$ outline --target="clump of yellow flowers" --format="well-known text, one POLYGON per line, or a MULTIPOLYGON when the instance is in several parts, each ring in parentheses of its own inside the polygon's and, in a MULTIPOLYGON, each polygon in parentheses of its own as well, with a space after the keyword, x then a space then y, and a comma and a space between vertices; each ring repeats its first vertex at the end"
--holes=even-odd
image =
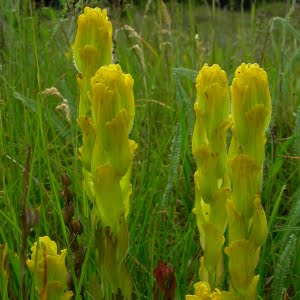
POLYGON ((120 66, 112 63, 112 25, 108 19, 106 10, 98 8, 93 9, 86 7, 83 14, 78 18, 78 28, 74 45, 74 60, 79 72, 77 79, 80 89, 80 98, 78 122, 82 132, 82 145, 79 151, 83 169, 84 186, 88 196, 93 204, 93 218, 95 222, 95 239, 98 252, 99 269, 103 288, 102 299, 114 299, 120 291, 124 299, 131 299, 132 282, 124 261, 128 250, 128 234, 126 222, 130 205, 131 185, 130 181, 132 161, 137 144, 128 138, 133 125, 135 110, 133 91, 133 78, 128 74, 124 74, 120 66))
POLYGON ((65 264, 65 259, 67 251, 66 249, 61 250, 61 254, 57 254, 57 246, 55 242, 51 240, 47 235, 43 237, 39 237, 38 241, 34 243, 31 249, 32 253, 31 255, 31 259, 28 259, 26 263, 29 269, 34 275, 36 288, 41 298, 41 299, 54 300, 66 300, 71 299, 73 295, 73 291, 65 291, 67 286, 67 270, 65 264))
POLYGON ((195 105, 196 121, 193 139, 193 152, 198 168, 195 174, 196 202, 194 211, 197 217, 197 222, 201 237, 201 243, 204 253, 201 259, 200 274, 200 282, 195 284, 195 295, 187 295, 186 300, 233 299, 253 300, 257 298, 256 290, 259 277, 255 275, 255 269, 257 265, 261 246, 267 236, 267 221, 261 202, 262 176, 264 156, 264 146, 266 141, 265 132, 271 117, 271 103, 266 72, 256 64, 243 64, 236 70, 231 89, 231 116, 229 116, 229 98, 226 75, 216 64, 211 67, 206 65, 201 69, 197 78, 197 101, 195 105), (229 291, 222 291, 219 287, 222 278, 222 248, 225 241, 223 234, 228 223, 229 238, 224 251, 229 258, 228 267, 230 282, 229 291), (226 149, 226 139, 227 129, 232 126, 232 137, 228 153, 226 149))

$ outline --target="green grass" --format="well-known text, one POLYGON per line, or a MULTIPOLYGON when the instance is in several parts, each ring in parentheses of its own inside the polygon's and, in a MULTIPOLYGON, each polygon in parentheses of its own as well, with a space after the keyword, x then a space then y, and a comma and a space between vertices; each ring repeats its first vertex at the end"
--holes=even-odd
MULTIPOLYGON (((135 124, 131 136, 139 145, 134 161, 132 173, 133 190, 129 220, 130 244, 128 263, 133 279, 136 299, 151 299, 154 282, 153 271, 160 259, 174 266, 177 283, 176 299, 184 299, 184 295, 193 292, 193 285, 198 279, 198 262, 201 252, 195 218, 191 211, 194 204, 193 174, 196 168, 191 152, 191 136, 194 124, 193 104, 195 97, 194 81, 199 70, 204 63, 218 63, 227 73, 230 84, 235 70, 243 62, 257 62, 267 71, 273 105, 273 115, 267 141, 262 200, 269 223, 269 236, 262 249, 260 262, 256 272, 260 274, 259 293, 262 299, 291 299, 300 299, 300 222, 299 166, 300 146, 300 38, 299 5, 278 3, 263 5, 250 12, 225 11, 198 4, 193 0, 177 3, 173 0, 166 7, 160 0, 153 0, 138 7, 131 5, 124 10, 110 8, 110 15, 114 26, 116 58, 124 71, 130 73, 135 81, 134 87, 136 106, 135 124), (132 31, 122 29, 125 24, 132 26, 132 31)), ((61 176, 65 170, 71 178, 71 189, 74 195, 75 216, 83 222, 84 232, 78 237, 79 243, 86 246, 86 259, 82 269, 80 281, 75 280, 71 251, 68 256, 68 268, 73 274, 77 292, 83 284, 86 299, 94 299, 89 296, 99 285, 92 277, 97 273, 90 220, 89 203, 81 185, 81 168, 77 156, 77 148, 82 142, 75 122, 79 93, 76 83, 76 70, 65 54, 74 40, 77 16, 82 12, 80 3, 70 10, 54 11, 48 8, 31 9, 28 0, 20 7, 19 2, 0 0, 0 164, 0 243, 8 243, 10 272, 8 289, 11 299, 21 299, 21 273, 17 255, 21 256, 21 208, 23 189, 23 171, 26 161, 26 148, 29 144, 32 150, 29 183, 26 200, 28 207, 39 208, 39 222, 29 231, 26 257, 30 256, 30 248, 39 236, 48 235, 63 249, 70 246, 61 210, 63 203, 60 193, 62 189, 61 176), (54 85, 68 101, 71 111, 71 123, 67 122, 63 113, 54 108, 62 101, 54 96, 44 97, 41 92, 54 85)), ((26 299, 35 299, 33 278, 27 269, 26 274, 26 299)), ((6 299, 3 276, 0 276, 0 298, 6 299)))

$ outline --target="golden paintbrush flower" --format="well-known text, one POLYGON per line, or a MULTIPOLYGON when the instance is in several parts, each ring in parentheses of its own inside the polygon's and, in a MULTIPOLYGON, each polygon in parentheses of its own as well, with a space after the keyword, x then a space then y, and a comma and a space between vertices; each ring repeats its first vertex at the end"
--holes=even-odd
POLYGON ((211 290, 210 286, 208 282, 201 281, 195 284, 194 285, 195 295, 186 295, 185 298, 187 300, 211 300, 210 296, 211 294, 211 290))
POLYGON ((213 299, 234 300, 243 299, 252 300, 256 299, 256 288, 259 277, 254 274, 258 262, 260 249, 267 235, 267 223, 265 214, 260 200, 262 176, 262 166, 264 159, 265 131, 269 123, 271 115, 271 103, 266 72, 256 64, 242 64, 237 70, 231 87, 232 105, 232 119, 228 117, 229 111, 229 95, 226 86, 226 74, 216 65, 211 67, 205 66, 201 69, 197 78, 197 101, 195 105, 196 121, 193 138, 193 154, 196 160, 198 169, 195 175, 196 205, 193 211, 197 216, 197 223, 200 233, 200 239, 204 254, 201 258, 200 277, 201 281, 195 285, 195 296, 186 296, 187 300, 196 299, 200 300, 213 299), (224 240, 223 234, 227 223, 227 215, 229 227, 229 240, 225 252, 229 258, 228 266, 230 277, 230 292, 225 292, 216 288, 218 266, 222 266, 221 259, 224 240), (227 160, 226 131, 232 124, 232 137, 227 160))
POLYGON ((38 242, 35 242, 31 249, 32 253, 31 255, 31 259, 28 259, 26 263, 29 269, 35 276, 36 288, 39 293, 43 299, 52 300, 58 300, 56 299, 64 300, 71 299, 73 293, 70 291, 65 292, 67 284, 67 270, 65 264, 65 259, 67 251, 66 249, 63 249, 59 255, 57 252, 57 246, 55 242, 51 240, 47 235, 43 237, 39 237, 38 242))
POLYGON ((83 14, 78 18, 78 28, 73 48, 75 64, 80 72, 77 76, 77 81, 80 88, 80 97, 78 123, 82 131, 82 145, 79 149, 80 158, 83 168, 83 184, 88 196, 93 204, 93 218, 95 222, 95 240, 98 250, 99 271, 103 285, 103 297, 108 299, 117 295, 120 290, 124 299, 130 299, 132 286, 131 277, 127 269, 124 259, 128 250, 128 234, 126 222, 130 205, 131 185, 130 181, 132 161, 137 144, 128 138, 133 125, 135 110, 133 91, 133 80, 131 76, 123 73, 120 66, 111 64, 112 60, 112 26, 107 17, 107 12, 98 8, 93 9, 86 7, 83 14))
POLYGON ((228 178, 227 171, 227 158, 226 135, 227 130, 231 125, 231 121, 229 117, 229 91, 226 73, 217 65, 210 66, 204 65, 200 71, 196 80, 197 100, 194 106, 196 117, 196 122, 193 135, 192 150, 194 156, 197 163, 197 170, 194 177, 196 194, 195 207, 193 211, 197 217, 197 223, 200 234, 201 245, 205 253, 201 259, 200 278, 202 281, 207 280, 213 290, 218 285, 222 276, 223 269, 222 262, 222 247, 225 240, 223 235, 227 224, 226 201, 229 196, 228 178))
POLYGON ((90 88, 90 79, 101 66, 110 64, 112 61, 112 25, 107 16, 107 12, 105 9, 85 7, 84 13, 79 16, 78 21, 78 26, 74 44, 73 46, 74 62, 77 68, 80 73, 77 76, 77 81, 81 91, 79 109, 79 117, 90 115, 91 111, 89 93, 91 93, 90 88))
POLYGON ((119 65, 108 65, 100 68, 91 80, 92 95, 91 99, 92 107, 92 113, 94 121, 96 137, 92 152, 91 163, 92 180, 94 181, 96 205, 103 226, 109 226, 113 232, 118 232, 119 225, 119 220, 122 214, 127 215, 129 210, 129 197, 131 192, 130 175, 131 166, 134 152, 137 146, 135 142, 129 139, 128 136, 132 128, 135 109, 134 105, 133 90, 133 78, 128 74, 124 74, 119 65))
POLYGON ((79 16, 78 21, 78 26, 75 41, 73 48, 74 54, 74 59, 77 67, 82 74, 94 74, 99 67, 111 63, 112 57, 112 25, 107 16, 107 12, 105 9, 85 7, 84 13, 79 16))
POLYGON ((238 146, 243 148, 238 151, 244 154, 248 154, 254 157, 260 165, 264 159, 265 131, 269 123, 271 116, 271 100, 268 85, 267 73, 257 64, 242 64, 237 68, 231 87, 232 103, 232 116, 234 125, 233 128, 234 143, 240 144, 238 146))
POLYGON ((259 258, 260 248, 264 241, 267 235, 267 223, 265 214, 260 199, 262 184, 262 177, 263 163, 265 155, 264 150, 264 146, 266 141, 265 132, 270 120, 271 114, 271 100, 268 85, 267 75, 265 71, 256 64, 243 64, 236 71, 231 88, 232 102, 232 116, 233 120, 232 137, 229 152, 229 174, 232 192, 231 199, 227 201, 227 206, 229 225, 229 246, 225 248, 225 252, 229 257, 228 267, 230 276, 230 282, 233 294, 238 297, 242 297, 249 300, 256 299, 256 288, 259 277, 255 275, 255 270, 259 258))
POLYGON ((120 65, 108 65, 100 68, 91 80, 92 94, 92 104, 94 120, 98 139, 95 141, 101 144, 94 151, 92 159, 92 169, 94 169, 100 164, 110 163, 116 169, 119 176, 123 176, 127 170, 131 158, 130 147, 130 141, 127 136, 130 133, 133 123, 135 107, 134 108, 133 85, 133 80, 131 75, 122 73, 120 65))

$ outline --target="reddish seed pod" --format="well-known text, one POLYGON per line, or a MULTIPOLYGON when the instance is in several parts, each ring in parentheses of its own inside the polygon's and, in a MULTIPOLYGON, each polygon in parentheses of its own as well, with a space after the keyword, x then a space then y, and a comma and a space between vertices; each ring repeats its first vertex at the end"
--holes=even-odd
POLYGON ((164 261, 160 260, 157 267, 154 270, 154 274, 156 281, 157 286, 160 293, 163 297, 164 299, 168 299, 173 300, 175 295, 176 283, 175 273, 173 268, 167 263, 163 263, 163 262, 164 261))

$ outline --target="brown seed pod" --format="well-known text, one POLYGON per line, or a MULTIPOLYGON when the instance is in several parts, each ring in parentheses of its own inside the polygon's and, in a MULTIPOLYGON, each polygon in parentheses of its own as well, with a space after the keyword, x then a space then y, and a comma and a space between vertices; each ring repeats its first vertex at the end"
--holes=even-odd
POLYGON ((62 212, 65 224, 68 225, 70 222, 74 214, 74 208, 72 202, 69 203, 69 204, 64 207, 63 206, 62 212))
POLYGON ((68 225, 70 222, 71 218, 68 208, 68 206, 66 206, 62 208, 62 213, 65 225, 68 225))
POLYGON ((65 187, 61 193, 61 195, 67 205, 68 204, 71 202, 72 202, 73 198, 73 196, 70 190, 66 187, 65 187))
POLYGON ((74 207, 71 201, 67 206, 68 207, 71 218, 74 216, 74 211, 75 213, 74 207))
POLYGON ((67 206, 69 210, 69 212, 71 216, 71 219, 74 215, 74 211, 75 213, 74 207, 71 201, 68 206, 67 206))
POLYGON ((83 262, 84 261, 85 251, 83 247, 79 247, 75 253, 75 267, 76 269, 80 269, 83 262))
POLYGON ((65 187, 69 186, 71 182, 70 178, 66 172, 64 172, 62 176, 62 183, 65 187))
POLYGON ((83 226, 81 222, 77 219, 72 219, 71 222, 70 227, 71 227, 74 234, 81 234, 83 231, 83 226))

